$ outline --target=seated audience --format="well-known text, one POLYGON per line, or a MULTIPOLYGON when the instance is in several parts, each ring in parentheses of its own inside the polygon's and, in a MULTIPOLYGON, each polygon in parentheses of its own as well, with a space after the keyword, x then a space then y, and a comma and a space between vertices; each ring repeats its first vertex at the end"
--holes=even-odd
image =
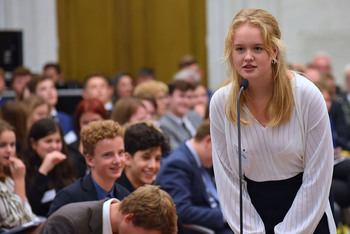
POLYGON ((159 126, 163 131, 165 135, 169 138, 169 143, 172 150, 176 149, 182 142, 190 138, 195 135, 197 127, 201 124, 202 120, 201 116, 195 111, 190 111, 191 100, 191 96, 193 88, 193 85, 183 80, 174 80, 168 84, 169 90, 169 108, 167 112, 163 115, 159 121, 159 126))
POLYGON ((201 80, 203 79, 203 71, 200 66, 197 60, 194 56, 190 55, 185 55, 178 63, 179 70, 187 69, 193 71, 197 74, 198 79, 201 80))
POLYGON ((331 121, 333 125, 333 129, 334 137, 338 146, 342 147, 342 149, 346 150, 350 150, 350 128, 345 119, 345 117, 341 103, 333 98, 334 94, 332 90, 332 87, 329 87, 324 80, 324 82, 318 82, 324 85, 326 91, 329 96, 330 102, 328 111, 331 121))
POLYGON ((149 67, 143 67, 138 70, 138 71, 136 79, 136 85, 138 85, 144 82, 153 81, 151 80, 156 80, 156 73, 154 69, 149 67))
POLYGON ((81 136, 86 163, 90 170, 89 174, 79 179, 74 183, 61 190, 57 195, 50 208, 48 216, 64 205, 75 202, 101 200, 108 198, 116 198, 121 200, 130 193, 128 190, 115 182, 121 175, 125 164, 125 154, 123 136, 123 129, 119 124, 111 120, 104 120, 90 123, 82 129, 81 136))
POLYGON ((208 118, 209 116, 209 99, 207 95, 207 90, 205 86, 200 82, 195 82, 194 85, 193 100, 194 98, 194 106, 193 110, 197 112, 202 118, 208 118))
POLYGON ((114 102, 122 98, 130 98, 132 95, 134 86, 133 83, 133 79, 131 75, 131 74, 124 72, 120 72, 114 76, 111 83, 112 83, 112 88, 114 89, 114 93, 113 98, 114 102))
POLYGON ((14 128, 6 122, 0 119, 0 227, 8 229, 16 227, 25 224, 29 222, 38 220, 38 217, 34 214, 32 212, 30 205, 27 200, 25 189, 25 179, 26 169, 24 164, 16 155, 16 138, 14 128))
POLYGON ((182 80, 186 81, 190 83, 192 83, 200 81, 200 77, 199 77, 198 73, 193 70, 184 68, 179 71, 173 76, 173 80, 182 80))
POLYGON ((50 216, 41 229, 39 230, 39 234, 49 234, 68 233, 72 234, 100 233, 110 233, 129 234, 133 233, 144 234, 177 234, 176 222, 177 218, 176 213, 175 206, 169 194, 163 191, 156 186, 148 185, 139 188, 122 200, 121 202, 115 199, 104 200, 100 201, 82 202, 66 205, 50 216))
POLYGON ((100 100, 104 106, 104 107, 110 115, 113 109, 112 97, 113 93, 113 88, 111 87, 110 78, 104 74, 100 73, 93 73, 95 74, 91 74, 86 77, 84 82, 82 95, 83 99, 92 98, 96 98, 100 100))
POLYGON ((140 187, 146 184, 152 184, 159 170, 161 163, 162 154, 167 154, 170 148, 165 137, 159 128, 149 122, 138 122, 127 127, 124 134, 125 153, 126 161, 124 170, 120 178, 117 179, 117 183, 121 184, 131 192, 140 187))
POLYGON ((341 101, 344 114, 347 123, 350 127, 350 64, 349 64, 345 66, 344 72, 344 76, 346 87, 345 92, 343 93, 341 101))
POLYGON ((324 73, 321 77, 321 82, 328 86, 328 90, 329 88, 333 99, 338 101, 342 100, 341 99, 337 92, 337 87, 335 81, 335 79, 332 74, 324 73))
POLYGON ((12 80, 11 87, 15 92, 15 99, 18 100, 22 100, 22 97, 24 89, 27 83, 31 80, 32 76, 32 74, 30 70, 26 68, 22 67, 18 67, 13 71, 12 76, 12 80))
POLYGON ((320 82, 322 74, 321 75, 320 71, 313 66, 311 65, 310 65, 305 68, 305 77, 311 81, 315 83, 318 82, 320 82))
POLYGON ((49 116, 50 112, 50 107, 48 103, 45 100, 38 96, 34 95, 31 96, 23 100, 23 102, 27 108, 28 110, 27 127, 28 131, 35 122, 41 119, 46 118, 49 116))
MULTIPOLYGON (((204 73, 199 64, 196 58, 192 55, 186 55, 178 62, 179 71, 192 71, 196 73, 197 74, 193 74, 193 72, 190 76, 192 77, 192 82, 197 82, 195 81, 203 82, 204 73)), ((209 99, 210 99, 212 95, 212 90, 206 88, 208 100, 209 99)), ((188 72, 184 72, 181 76, 182 76, 189 73, 188 72)))
POLYGON ((64 79, 63 73, 59 64, 55 63, 48 63, 44 65, 43 69, 43 73, 45 76, 49 76, 54 80, 56 88, 59 89, 70 89, 81 88, 81 85, 77 82, 74 81, 66 82, 64 79))
POLYGON ((145 107, 141 100, 138 98, 132 97, 130 98, 124 98, 120 99, 115 103, 111 117, 112 120, 116 121, 121 125, 123 125, 127 123, 132 123, 144 120, 149 120, 146 118, 150 115, 148 115, 145 107))
POLYGON ((341 208, 345 208, 350 206, 350 160, 343 157, 342 154, 342 148, 339 146, 334 126, 335 126, 333 117, 330 113, 333 105, 332 94, 332 89, 325 84, 327 83, 318 83, 317 85, 321 92, 325 100, 328 111, 329 111, 329 115, 332 133, 334 149, 334 157, 335 163, 333 172, 332 185, 334 200, 341 208))
POLYGON ((158 118, 157 117, 157 104, 154 98, 152 97, 137 97, 140 99, 144 106, 146 110, 146 117, 145 119, 153 121, 155 123, 157 123, 158 118))
POLYGON ((312 62, 312 66, 318 70, 321 74, 330 74, 332 73, 332 69, 331 62, 329 57, 326 53, 322 52, 319 52, 313 57, 312 62))
POLYGON ((169 101, 168 100, 168 86, 164 83, 160 81, 147 81, 149 82, 144 82, 136 86, 134 90, 133 95, 135 97, 141 98, 146 97, 152 97, 155 99, 157 106, 157 119, 164 115, 168 108, 169 101))
POLYGON ((4 97, 3 98, 3 94, 2 94, 7 87, 6 84, 5 71, 4 69, 0 67, 0 107, 7 101, 11 99, 12 98, 4 97))
POLYGON ((195 136, 183 143, 165 159, 160 169, 156 179, 156 183, 161 185, 161 188, 168 192, 172 197, 175 203, 179 217, 183 224, 195 224, 212 229, 217 233, 233 233, 229 227, 223 216, 220 206, 214 180, 208 169, 212 167, 212 146, 210 132, 210 124, 207 118, 199 127, 195 136))
MULTIPOLYGON (((312 61, 312 66, 318 70, 322 75, 325 74, 327 74, 333 77, 332 70, 332 66, 330 57, 327 53, 323 52, 318 52, 314 57, 312 61)), ((334 87, 333 87, 335 90, 334 95, 340 96, 342 93, 342 91, 339 86, 338 86, 333 82, 334 87)))
POLYGON ((26 144, 27 130, 27 126, 28 112, 26 107, 21 101, 17 100, 9 100, 1 107, 0 114, 0 118, 4 120, 14 127, 16 135, 16 152, 21 155, 23 148, 24 148, 26 144))
POLYGON ((74 131, 73 122, 71 116, 63 112, 57 111, 55 107, 58 101, 58 96, 56 87, 52 78, 47 76, 35 76, 27 85, 31 93, 36 95, 44 99, 50 106, 50 114, 60 125, 62 129, 64 136, 65 142, 68 144, 76 140, 77 137, 74 131))
POLYGON ((76 141, 68 145, 68 150, 69 154, 72 158, 74 163, 77 175, 77 178, 79 178, 86 175, 87 169, 85 159, 83 153, 83 146, 80 135, 81 135, 81 131, 83 127, 87 126, 90 122, 95 121, 99 121, 109 119, 108 113, 104 108, 102 103, 96 98, 87 98, 89 99, 84 99, 79 102, 76 108, 74 117, 74 121, 76 128, 76 132, 78 133, 79 137, 76 141))
POLYGON ((62 130, 57 122, 50 118, 46 118, 36 121, 29 131, 27 138, 27 143, 25 148, 21 157, 25 164, 27 169, 26 184, 27 197, 35 214, 42 216, 46 216, 48 212, 51 203, 55 197, 57 192, 66 186, 74 182, 76 178, 72 161, 68 154, 67 155, 66 145, 63 139, 62 130))

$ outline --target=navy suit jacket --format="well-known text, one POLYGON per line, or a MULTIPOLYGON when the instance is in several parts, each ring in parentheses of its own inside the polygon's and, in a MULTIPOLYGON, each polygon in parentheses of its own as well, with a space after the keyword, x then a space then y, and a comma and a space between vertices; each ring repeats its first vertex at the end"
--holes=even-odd
POLYGON ((64 135, 71 131, 74 131, 74 128, 72 118, 67 114, 63 112, 57 111, 57 116, 56 116, 61 127, 64 135))
POLYGON ((224 221, 222 213, 219 207, 211 208, 208 195, 202 177, 201 171, 191 153, 184 142, 180 147, 173 152, 164 160, 156 178, 156 183, 162 186, 160 187, 168 192, 173 199, 176 205, 177 211, 182 223, 193 224, 200 225, 215 230, 215 232, 220 232, 220 230, 228 227, 224 221))
MULTIPOLYGON (((70 185, 60 190, 51 204, 50 209, 47 216, 50 216, 54 212, 65 204, 78 202, 99 200, 98 197, 97 192, 90 173, 83 177, 78 179, 77 181, 70 185)), ((121 200, 129 194, 129 191, 120 185, 115 183, 114 186, 114 197, 121 200)))

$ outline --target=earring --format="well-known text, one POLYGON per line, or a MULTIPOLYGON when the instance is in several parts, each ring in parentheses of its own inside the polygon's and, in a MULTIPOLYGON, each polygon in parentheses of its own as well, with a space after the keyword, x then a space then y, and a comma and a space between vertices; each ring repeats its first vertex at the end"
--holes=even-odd
POLYGON ((271 62, 273 65, 277 63, 277 62, 274 58, 271 62))

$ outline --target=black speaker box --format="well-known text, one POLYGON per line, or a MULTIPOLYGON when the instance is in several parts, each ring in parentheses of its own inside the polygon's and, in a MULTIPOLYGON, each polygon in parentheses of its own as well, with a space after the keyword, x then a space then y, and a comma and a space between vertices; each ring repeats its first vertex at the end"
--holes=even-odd
POLYGON ((8 72, 12 72, 16 67, 21 66, 22 66, 23 62, 23 53, 22 32, 20 31, 0 31, 0 65, 4 70, 8 72))

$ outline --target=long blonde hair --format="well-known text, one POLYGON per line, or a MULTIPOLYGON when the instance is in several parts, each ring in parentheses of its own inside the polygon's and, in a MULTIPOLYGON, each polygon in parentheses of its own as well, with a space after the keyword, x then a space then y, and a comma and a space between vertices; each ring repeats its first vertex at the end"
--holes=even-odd
MULTIPOLYGON (((234 36, 236 29, 244 24, 248 23, 259 28, 262 35, 265 47, 272 60, 276 60, 274 64, 271 64, 273 77, 273 92, 266 106, 268 107, 266 115, 270 116, 268 126, 275 126, 289 121, 292 112, 293 98, 291 83, 288 73, 288 69, 285 57, 285 50, 281 40, 281 32, 277 21, 273 15, 262 9, 243 9, 234 17, 230 25, 225 41, 224 61, 229 65, 230 79, 232 87, 225 103, 225 110, 226 116, 232 123, 237 122, 237 110, 236 105, 241 82, 242 78, 234 67, 233 57, 232 56, 234 36), (275 59, 273 56, 273 52, 274 48, 278 48, 278 53, 275 59)), ((243 92, 240 100, 241 108, 243 103, 249 102, 249 96, 244 92, 243 92)), ((251 120, 241 118, 241 124, 249 124, 251 120)), ((229 82, 225 82, 223 85, 227 84, 229 82)))

